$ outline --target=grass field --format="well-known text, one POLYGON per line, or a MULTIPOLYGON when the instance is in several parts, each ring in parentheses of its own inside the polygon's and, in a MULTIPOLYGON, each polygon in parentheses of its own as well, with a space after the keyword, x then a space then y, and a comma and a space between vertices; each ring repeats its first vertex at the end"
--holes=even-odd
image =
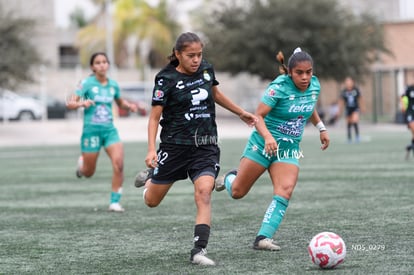
MULTIPOLYGON (((346 144, 342 133, 332 135, 331 147, 325 152, 320 152, 317 136, 305 136, 302 145, 305 157, 301 162, 300 178, 284 220, 275 237, 283 248, 278 252, 254 251, 251 246, 272 195, 272 189, 267 175, 263 175, 246 197, 241 200, 231 200, 225 192, 213 193, 213 225, 208 249, 210 257, 219 264, 215 267, 200 267, 189 264, 189 252, 191 248, 195 210, 192 185, 187 181, 177 182, 160 206, 153 209, 146 208, 142 200, 142 190, 131 186, 137 169, 142 169, 146 148, 144 143, 125 143, 125 170, 126 178, 122 202, 127 211, 122 214, 108 213, 111 171, 107 157, 102 152, 96 175, 91 179, 76 180, 74 173, 79 146, 33 147, 14 147, 0 148, 0 274, 315 274, 325 272, 329 274, 414 274, 414 159, 404 161, 404 147, 409 138, 409 133, 383 132, 366 133, 361 144, 346 144), (346 261, 334 271, 322 271, 311 263, 306 248, 312 236, 321 231, 333 231, 342 236, 347 246, 346 261)), ((245 142, 244 140, 221 140, 222 158, 222 172, 236 166, 245 142)))

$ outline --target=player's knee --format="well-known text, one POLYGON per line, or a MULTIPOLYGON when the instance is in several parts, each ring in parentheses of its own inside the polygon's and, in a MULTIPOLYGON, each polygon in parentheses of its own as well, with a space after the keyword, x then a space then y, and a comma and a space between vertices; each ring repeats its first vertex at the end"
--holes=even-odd
POLYGON ((197 205, 204 204, 202 205, 210 204, 211 200, 211 190, 209 189, 205 189, 203 190, 197 190, 195 193, 195 200, 197 205))
POLYGON ((246 193, 248 193, 243 190, 236 188, 235 189, 233 186, 231 195, 233 199, 239 199, 243 198, 246 194, 246 193))
POLYGON ((122 173, 123 171, 124 166, 123 164, 123 160, 121 159, 122 160, 117 160, 113 162, 113 167, 114 173, 122 173))
POLYGON ((144 196, 144 202, 148 207, 152 208, 156 207, 160 204, 160 200, 159 199, 155 199, 148 196, 148 193, 147 195, 145 191, 144 196))
POLYGON ((146 200, 145 203, 149 208, 154 208, 158 206, 159 204, 160 203, 156 203, 149 201, 146 200))
POLYGON ((87 178, 92 177, 94 175, 95 171, 93 168, 93 170, 89 170, 90 169, 86 170, 82 170, 82 175, 87 178))

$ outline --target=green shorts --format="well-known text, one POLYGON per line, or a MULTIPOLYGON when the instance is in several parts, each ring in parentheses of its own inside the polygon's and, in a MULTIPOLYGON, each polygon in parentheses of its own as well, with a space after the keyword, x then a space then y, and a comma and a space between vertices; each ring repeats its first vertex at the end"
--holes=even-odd
POLYGON ((121 141, 117 129, 114 127, 110 128, 89 130, 84 129, 81 138, 81 152, 99 152, 102 146, 105 148, 113 144, 121 141))
POLYGON ((281 138, 277 139, 278 147, 277 155, 267 156, 264 150, 264 139, 258 132, 254 131, 251 135, 246 146, 242 156, 247 158, 261 165, 267 169, 272 163, 280 162, 293 164, 299 167, 299 159, 303 157, 303 153, 299 147, 299 144, 290 139, 286 138, 281 138))

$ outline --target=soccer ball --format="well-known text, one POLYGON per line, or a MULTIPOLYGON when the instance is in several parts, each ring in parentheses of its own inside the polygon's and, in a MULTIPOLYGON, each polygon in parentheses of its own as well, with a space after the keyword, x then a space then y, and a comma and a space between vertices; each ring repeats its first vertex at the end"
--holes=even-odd
POLYGON ((326 269, 330 268, 334 268, 344 261, 346 254, 346 247, 344 242, 342 238, 338 235, 334 233, 330 232, 321 232, 313 237, 308 246, 308 251, 311 258, 312 262, 322 268, 326 269))

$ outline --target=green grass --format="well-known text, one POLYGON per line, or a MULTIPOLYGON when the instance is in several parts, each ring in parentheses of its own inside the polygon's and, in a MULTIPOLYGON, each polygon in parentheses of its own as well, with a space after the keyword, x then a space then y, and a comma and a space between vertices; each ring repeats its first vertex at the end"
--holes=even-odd
MULTIPOLYGON (((272 195, 272 187, 267 175, 263 175, 243 200, 231 200, 225 192, 213 193, 213 224, 208 248, 210 257, 218 262, 217 267, 200 267, 189 264, 189 252, 191 248, 195 210, 192 184, 188 181, 177 182, 159 207, 150 210, 142 202, 142 190, 131 186, 135 173, 144 167, 145 143, 125 143, 125 184, 122 202, 127 211, 122 214, 108 213, 111 171, 107 156, 102 151, 98 164, 97 172, 92 179, 75 179, 74 170, 79 150, 78 146, 24 147, 0 148, 0 274, 263 274, 315 274, 325 272, 332 274, 412 274, 414 267, 414 208, 414 159, 404 161, 404 146, 409 139, 409 133, 375 132, 366 134, 361 144, 346 144, 342 134, 333 134, 331 146, 326 152, 320 152, 317 136, 305 136, 302 146, 306 157, 302 160, 299 180, 284 220, 275 237, 282 247, 281 252, 253 251, 251 245, 272 195), (312 236, 321 231, 332 231, 341 235, 348 246, 346 261, 334 271, 322 271, 312 264, 307 253, 306 247, 312 236)), ((223 172, 236 166, 245 143, 245 139, 221 141, 223 172)))

